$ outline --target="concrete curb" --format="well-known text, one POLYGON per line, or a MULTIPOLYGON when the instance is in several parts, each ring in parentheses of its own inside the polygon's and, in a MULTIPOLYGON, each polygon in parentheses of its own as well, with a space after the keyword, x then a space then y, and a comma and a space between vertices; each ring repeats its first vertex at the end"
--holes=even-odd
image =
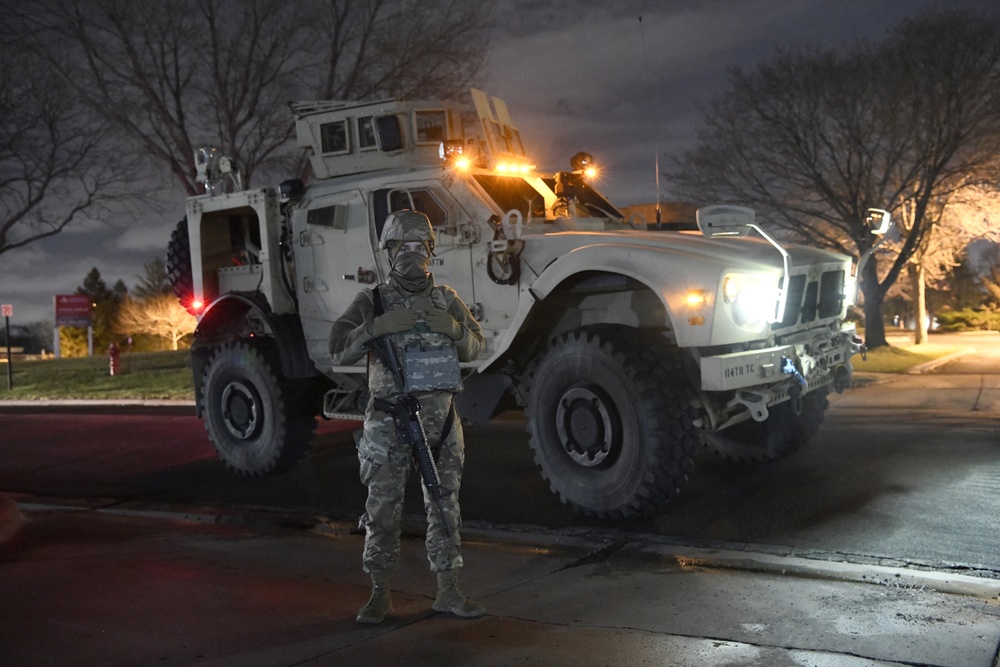
POLYGON ((919 570, 907 568, 815 559, 796 556, 783 556, 759 552, 722 550, 681 547, 665 550, 677 558, 680 564, 695 567, 709 567, 740 570, 830 580, 877 585, 903 589, 927 589, 948 594, 994 600, 1000 599, 1000 580, 931 570, 919 570))
POLYGON ((97 407, 101 406, 118 407, 136 406, 141 407, 194 407, 195 403, 193 400, 155 399, 45 399, 31 400, 19 399, 17 400, 0 400, 0 407, 57 407, 61 406, 72 407, 97 407))
MULTIPOLYGON (((589 529, 552 532, 540 527, 526 526, 503 530, 488 526, 466 525, 463 529, 463 542, 482 541, 550 550, 575 549, 598 553, 615 553, 626 549, 632 554, 657 562, 674 560, 683 567, 732 570, 882 586, 898 589, 925 590, 986 600, 1000 600, 1000 580, 935 570, 852 562, 753 550, 748 548, 706 547, 662 542, 637 535, 589 529)), ((312 514, 248 509, 199 508, 190 512, 144 507, 97 507, 81 505, 25 501, 19 505, 11 498, 0 495, 0 537, 12 527, 14 531, 27 520, 21 512, 88 511, 104 514, 207 523, 290 529, 307 529, 319 535, 345 536, 359 532, 353 522, 332 520, 312 514)), ((418 534, 423 528, 422 517, 403 517, 404 534, 418 534)))
POLYGON ((948 594, 992 600, 1000 599, 1000 580, 935 570, 825 559, 753 550, 749 544, 747 548, 706 547, 661 542, 639 536, 603 534, 592 531, 579 535, 508 531, 467 527, 463 531, 463 539, 485 538, 541 548, 568 547, 588 547, 597 551, 615 547, 630 548, 633 552, 658 563, 673 558, 682 566, 734 570, 876 585, 910 589, 926 589, 948 594))
POLYGON ((977 350, 973 347, 967 347, 955 352, 913 367, 906 373, 910 375, 918 375, 930 371, 955 359, 974 353, 977 350))

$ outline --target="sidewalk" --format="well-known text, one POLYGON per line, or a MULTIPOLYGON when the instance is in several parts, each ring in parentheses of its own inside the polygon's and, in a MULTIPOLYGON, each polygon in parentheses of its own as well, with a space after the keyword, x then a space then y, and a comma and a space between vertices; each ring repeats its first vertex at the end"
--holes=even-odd
MULTIPOLYGON (((967 345, 951 352, 946 352, 956 347, 951 344, 943 344, 928 342, 918 345, 914 344, 914 332, 894 332, 886 335, 887 342, 892 346, 923 354, 942 354, 938 358, 915 366, 908 371, 908 375, 918 375, 927 373, 953 360, 976 352, 975 346, 967 345)), ((855 371, 863 373, 863 365, 856 365, 855 371)))
POLYGON ((149 511, 111 512, 53 507, 22 497, 20 507, 0 495, 0 532, 16 533, 0 544, 0 639, 5 665, 478 665, 811 665, 852 667, 907 664, 996 667, 1000 632, 1000 581, 872 565, 854 565, 780 554, 697 549, 613 534, 548 535, 465 529, 463 589, 488 607, 487 617, 465 621, 430 611, 434 577, 427 571, 418 524, 412 524, 403 539, 403 566, 392 584, 396 615, 381 626, 359 626, 353 618, 368 596, 368 582, 359 565, 362 538, 344 525, 302 523, 301 518, 219 516, 149 511))

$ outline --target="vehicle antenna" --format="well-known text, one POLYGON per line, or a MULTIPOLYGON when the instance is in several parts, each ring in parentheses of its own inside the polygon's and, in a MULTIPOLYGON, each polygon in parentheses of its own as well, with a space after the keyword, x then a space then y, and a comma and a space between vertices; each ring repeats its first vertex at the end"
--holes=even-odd
POLYGON ((638 17, 640 32, 640 40, 643 53, 644 67, 644 74, 646 89, 646 97, 653 108, 652 118, 654 127, 653 128, 654 160, 656 193, 656 228, 661 229, 660 177, 658 141, 658 124, 656 116, 656 106, 652 102, 653 100, 651 82, 649 74, 649 66, 642 22, 642 15, 638 17))

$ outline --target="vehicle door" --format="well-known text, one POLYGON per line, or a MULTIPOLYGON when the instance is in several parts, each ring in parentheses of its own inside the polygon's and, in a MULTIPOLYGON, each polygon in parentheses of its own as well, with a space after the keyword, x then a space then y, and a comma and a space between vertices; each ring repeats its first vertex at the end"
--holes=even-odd
POLYGON ((359 189, 318 196, 293 214, 292 222, 296 259, 296 281, 300 315, 310 356, 318 366, 330 367, 328 337, 332 323, 343 313, 361 288, 374 285, 378 275, 368 232, 368 204, 359 189))

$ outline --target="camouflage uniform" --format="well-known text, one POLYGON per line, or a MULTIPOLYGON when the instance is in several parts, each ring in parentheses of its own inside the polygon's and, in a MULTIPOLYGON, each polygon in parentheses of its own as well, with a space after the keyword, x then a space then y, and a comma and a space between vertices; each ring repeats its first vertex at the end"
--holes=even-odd
MULTIPOLYGON (((366 511, 360 521, 366 532, 363 561, 365 571, 372 575, 389 573, 397 569, 400 549, 400 523, 405 487, 412 463, 410 448, 399 442, 391 415, 374 407, 376 399, 386 399, 394 403, 400 394, 394 379, 379 357, 373 354, 368 359, 370 397, 367 405, 363 433, 358 442, 361 479, 368 488, 366 511)), ((461 389, 460 383, 451 389, 415 392, 421 406, 421 415, 429 444, 434 448, 442 488, 447 494, 440 504, 453 535, 447 537, 436 508, 424 487, 424 503, 429 525, 425 542, 431 571, 451 572, 462 566, 459 530, 461 522, 458 498, 464 459, 464 443, 461 422, 455 411, 453 395, 461 389)), ((456 341, 444 334, 427 331, 419 320, 415 329, 392 334, 391 339, 402 360, 402 350, 413 344, 453 347, 459 361, 472 361, 479 356, 483 343, 480 327, 456 292, 451 287, 435 285, 429 273, 426 285, 416 292, 405 289, 392 277, 378 288, 386 312, 399 308, 412 309, 419 317, 432 309, 444 310, 457 321, 462 336, 456 341)), ((365 343, 372 339, 371 326, 376 317, 373 290, 364 289, 332 327, 329 342, 331 354, 335 364, 350 364, 368 355, 365 343)))

